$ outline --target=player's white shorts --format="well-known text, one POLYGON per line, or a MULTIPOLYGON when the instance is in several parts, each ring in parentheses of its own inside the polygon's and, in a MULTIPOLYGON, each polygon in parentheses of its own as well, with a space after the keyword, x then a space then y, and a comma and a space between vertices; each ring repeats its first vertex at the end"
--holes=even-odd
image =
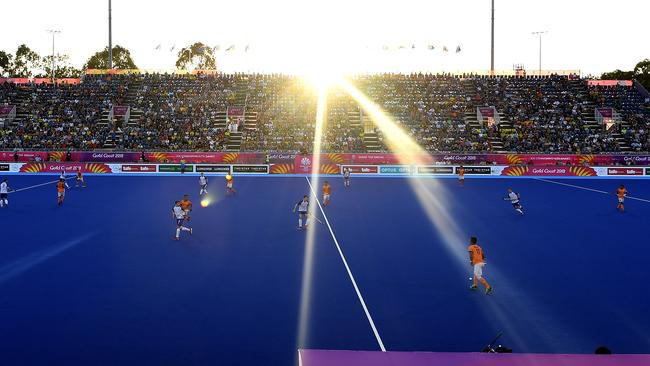
POLYGON ((228 189, 232 189, 233 187, 233 183, 227 183, 227 187, 228 189))
POLYGON ((323 201, 329 201, 330 199, 330 195, 328 194, 324 194, 323 197, 323 201))
POLYGON ((618 199, 618 203, 624 203, 624 197, 619 197, 618 199))
POLYGON ((61 192, 57 192, 57 197, 64 197, 65 195, 65 191, 61 192))
POLYGON ((465 179, 464 176, 459 176, 458 179, 462 181, 465 179))
POLYGON ((484 267, 485 263, 484 263, 478 263, 474 265, 474 274, 475 278, 480 279, 482 278, 483 265, 484 267))

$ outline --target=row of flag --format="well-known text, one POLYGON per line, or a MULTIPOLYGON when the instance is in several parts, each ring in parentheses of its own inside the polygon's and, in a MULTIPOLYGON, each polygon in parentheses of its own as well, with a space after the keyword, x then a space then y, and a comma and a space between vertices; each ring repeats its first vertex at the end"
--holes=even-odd
MULTIPOLYGON (((420 49, 424 47, 422 46, 417 47, 415 43, 410 46, 402 45, 395 46, 383 45, 381 49, 385 51, 392 49, 402 50, 407 49, 420 49)), ((220 45, 217 45, 213 47, 206 47, 200 51, 204 52, 211 48, 213 53, 221 50, 222 48, 220 45)), ((238 48, 233 44, 223 48, 225 52, 235 51, 238 48)), ((428 51, 433 51, 437 49, 436 46, 430 44, 425 46, 428 51)), ((162 51, 163 49, 162 44, 158 44, 155 48, 156 51, 162 51)), ((446 45, 441 47, 442 52, 449 52, 449 49, 446 45)), ((170 53, 176 50, 176 46, 174 44, 169 50, 170 53)), ((244 52, 248 52, 250 49, 250 45, 245 45, 244 52)), ((457 46, 455 52, 456 53, 461 53, 461 46, 457 46)), ((364 47, 369 50, 370 46, 369 46, 364 47)))

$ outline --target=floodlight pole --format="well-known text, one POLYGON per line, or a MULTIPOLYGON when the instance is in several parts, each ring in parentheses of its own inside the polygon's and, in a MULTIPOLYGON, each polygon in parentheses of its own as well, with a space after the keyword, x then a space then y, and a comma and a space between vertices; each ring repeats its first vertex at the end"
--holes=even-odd
POLYGON ((494 0, 491 1, 492 6, 491 11, 491 74, 494 74, 495 68, 495 63, 494 59, 495 51, 495 20, 494 15, 495 11, 494 6, 494 0))
POLYGON ((542 35, 549 33, 546 31, 538 31, 536 32, 532 32, 533 35, 538 35, 539 37, 539 76, 543 75, 542 74, 542 35))
POLYGON ((61 31, 57 30, 48 30, 46 31, 52 35, 52 73, 51 71, 52 79, 52 84, 55 85, 55 35, 61 33, 61 31))
POLYGON ((113 68, 113 63, 112 30, 112 9, 111 5, 112 1, 108 0, 108 24, 109 28, 108 35, 109 39, 108 50, 108 58, 109 56, 108 63, 108 68, 111 69, 113 68))

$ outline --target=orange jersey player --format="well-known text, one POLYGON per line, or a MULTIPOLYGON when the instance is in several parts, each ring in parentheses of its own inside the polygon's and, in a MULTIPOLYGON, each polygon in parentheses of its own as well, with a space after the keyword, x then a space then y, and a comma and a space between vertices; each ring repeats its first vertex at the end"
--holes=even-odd
POLYGON ((323 205, 326 206, 328 205, 330 201, 331 189, 331 185, 326 181, 325 181, 322 188, 323 192, 323 205))
POLYGON ((628 193, 624 185, 620 185, 616 193, 618 199, 618 203, 617 208, 620 212, 624 212, 624 200, 628 193))
POLYGON ((457 168, 458 180, 460 185, 463 186, 464 186, 465 173, 465 169, 462 165, 457 168))
POLYGON ((234 187, 234 180, 232 175, 231 174, 227 174, 225 178, 226 180, 227 195, 228 194, 235 194, 236 192, 233 187, 234 187))
POLYGON ((86 187, 86 184, 83 176, 81 171, 77 171, 76 176, 76 185, 75 185, 77 188, 81 186, 86 187))
POLYGON ((188 199, 188 195, 184 195, 184 199, 180 201, 180 206, 185 214, 185 219, 190 222, 190 213, 192 210, 192 202, 188 199))
POLYGON ((57 183, 57 203, 59 206, 63 204, 65 196, 65 189, 70 187, 67 184, 64 179, 60 179, 57 183))
POLYGON ((470 289, 475 290, 477 289, 478 282, 485 286, 486 290, 486 294, 490 294, 492 291, 492 287, 488 283, 482 276, 483 268, 485 264, 485 255, 481 247, 477 243, 477 237, 470 237, 470 244, 468 250, 470 259, 470 263, 473 267, 473 274, 474 272, 473 282, 470 289))

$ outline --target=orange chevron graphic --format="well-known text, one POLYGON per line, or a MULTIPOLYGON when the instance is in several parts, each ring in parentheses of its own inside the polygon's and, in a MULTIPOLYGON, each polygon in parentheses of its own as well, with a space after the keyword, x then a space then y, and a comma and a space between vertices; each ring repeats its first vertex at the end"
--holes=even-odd
POLYGON ((321 165, 320 169, 320 173, 323 174, 339 174, 339 169, 338 165, 330 164, 324 164, 326 165, 321 165))
POLYGON ((50 158, 55 161, 63 161, 65 157, 65 153, 60 151, 56 151, 54 152, 50 152, 50 158))
POLYGON ((90 163, 86 163, 84 167, 86 171, 90 172, 91 173, 111 173, 111 169, 105 164, 90 163))
POLYGON ((505 156, 508 162, 508 164, 513 165, 519 164, 523 162, 523 160, 521 157, 521 156, 513 154, 509 154, 505 156))
POLYGON ((238 153, 226 153, 223 157, 223 162, 232 163, 234 163, 237 159, 239 155, 238 153))
POLYGON ((572 167, 568 170, 572 173, 577 176, 595 176, 597 175, 595 171, 591 168, 585 167, 572 167))
POLYGON ((153 158, 158 162, 165 162, 167 159, 168 161, 168 156, 164 153, 159 152, 156 152, 152 153, 153 158))
POLYGON ((292 174, 294 171, 294 165, 292 164, 276 164, 272 165, 270 170, 270 174, 292 174))
POLYGON ((342 164, 344 163, 344 159, 342 155, 343 154, 332 153, 328 153, 330 154, 326 154, 326 155, 332 163, 338 164, 342 164))
POLYGON ((586 163, 589 164, 593 163, 595 157, 593 156, 595 155, 581 155, 578 157, 578 161, 581 165, 582 164, 586 163))
POLYGON ((524 176, 528 170, 528 167, 518 166, 509 166, 502 171, 501 175, 512 176, 524 176))
POLYGON ((43 172, 46 168, 46 164, 44 163, 28 163, 21 166, 20 171, 21 172, 34 173, 43 172))

